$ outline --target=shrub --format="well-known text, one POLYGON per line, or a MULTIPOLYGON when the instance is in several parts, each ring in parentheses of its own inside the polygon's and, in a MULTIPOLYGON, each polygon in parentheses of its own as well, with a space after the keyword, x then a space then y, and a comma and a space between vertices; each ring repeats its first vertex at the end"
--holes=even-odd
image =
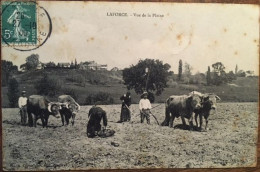
POLYGON ((105 104, 105 105, 109 104, 113 104, 114 102, 114 100, 109 93, 103 92, 99 92, 95 94, 92 94, 88 95, 86 99, 85 100, 85 104, 88 105, 101 104, 105 104))
POLYGON ((69 95, 73 98, 74 98, 75 101, 77 101, 79 96, 74 89, 65 89, 64 92, 64 94, 69 95))
POLYGON ((10 80, 8 84, 8 93, 7 93, 9 101, 9 106, 13 108, 14 107, 16 107, 18 102, 19 96, 19 85, 16 79, 14 78, 10 79, 10 80))
POLYGON ((71 82, 75 82, 79 84, 80 86, 85 87, 85 78, 83 74, 78 74, 74 71, 70 73, 68 77, 66 77, 66 81, 67 80, 71 82))
POLYGON ((44 74, 42 79, 40 79, 40 81, 35 84, 35 89, 36 89, 38 94, 48 96, 53 97, 58 94, 59 90, 61 90, 62 83, 61 80, 58 79, 54 77, 50 77, 46 74, 44 74))

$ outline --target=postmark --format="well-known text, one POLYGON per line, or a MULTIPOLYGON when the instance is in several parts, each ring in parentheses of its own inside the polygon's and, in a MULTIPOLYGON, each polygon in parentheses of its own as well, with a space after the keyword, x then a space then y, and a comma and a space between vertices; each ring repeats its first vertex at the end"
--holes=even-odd
POLYGON ((44 8, 40 6, 35 2, 31 1, 19 2, 14 1, 12 2, 4 1, 2 4, 2 46, 8 46, 20 51, 28 51, 36 49, 43 45, 51 35, 52 28, 52 24, 51 19, 48 13, 44 8))

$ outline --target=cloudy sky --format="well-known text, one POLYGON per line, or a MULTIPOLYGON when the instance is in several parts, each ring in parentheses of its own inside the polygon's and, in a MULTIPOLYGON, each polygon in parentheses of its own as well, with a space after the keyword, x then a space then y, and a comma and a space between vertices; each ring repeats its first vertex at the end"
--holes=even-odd
POLYGON ((40 6, 43 6, 47 10, 51 17, 53 26, 53 30, 51 36, 43 46, 36 50, 25 52, 21 52, 8 47, 2 47, 2 59, 11 60, 14 64, 19 65, 25 62, 26 57, 33 53, 37 53, 40 57, 40 61, 45 62, 53 61, 56 62, 70 62, 76 58, 78 62, 94 60, 101 64, 108 64, 108 68, 110 69, 116 66, 120 68, 128 67, 132 64, 136 64, 139 59, 151 58, 158 59, 171 65, 171 70, 177 73, 179 58, 193 66, 193 73, 206 71, 208 66, 220 61, 225 65, 227 71, 235 69, 235 65, 244 70, 254 70, 257 75, 259 60, 259 9, 258 5, 204 4, 164 3, 119 3, 115 2, 111 3, 107 2, 59 2, 40 2, 40 6), (108 16, 108 13, 127 13, 128 17, 108 16), (147 14, 156 14, 164 17, 147 17, 147 14), (134 17, 134 13, 139 14, 145 14, 146 17, 134 17))

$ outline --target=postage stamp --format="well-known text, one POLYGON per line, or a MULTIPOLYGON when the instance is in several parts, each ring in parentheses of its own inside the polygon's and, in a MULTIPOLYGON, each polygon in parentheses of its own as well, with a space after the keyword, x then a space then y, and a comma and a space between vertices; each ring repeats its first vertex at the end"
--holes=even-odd
POLYGON ((3 1, 2 4, 2 46, 6 46, 14 48, 15 50, 24 51, 30 51, 38 48, 44 44, 50 36, 52 28, 51 19, 47 11, 43 7, 39 6, 36 2, 30 1, 19 2, 13 1, 12 2, 8 1, 3 1))
POLYGON ((2 15, 2 35, 3 33, 2 40, 3 44, 7 44, 11 45, 20 44, 22 43, 33 44, 33 45, 37 44, 37 21, 36 8, 36 4, 33 2, 15 2, 9 3, 11 2, 3 2, 2 7, 3 12, 2 15))

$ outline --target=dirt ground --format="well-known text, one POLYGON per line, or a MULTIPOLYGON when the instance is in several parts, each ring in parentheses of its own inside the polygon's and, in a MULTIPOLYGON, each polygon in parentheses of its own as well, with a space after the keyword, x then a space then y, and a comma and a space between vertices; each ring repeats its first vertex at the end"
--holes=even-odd
MULTIPOLYGON (((61 126, 61 120, 50 116, 48 128, 42 128, 40 119, 37 128, 24 127, 20 125, 20 118, 18 114, 18 109, 2 109, 3 145, 3 166, 5 170, 50 170, 95 169, 158 168, 177 168, 230 167, 239 167, 254 166, 256 162, 257 129, 258 123, 258 112, 257 103, 219 103, 216 114, 209 116, 209 130, 205 132, 191 131, 182 129, 180 117, 174 121, 175 128, 164 127, 158 126, 151 116, 151 125, 144 124, 140 124, 140 116, 137 115, 138 111, 137 105, 132 105, 132 109, 135 115, 132 114, 132 121, 128 123, 115 123, 119 120, 120 112, 120 105, 113 105, 101 106, 108 114, 108 128, 117 131, 113 137, 105 138, 87 138, 86 133, 87 116, 90 106, 83 106, 76 117, 75 126, 61 126)), ((164 104, 152 110, 152 113, 157 117, 160 123, 164 120, 164 104)))

